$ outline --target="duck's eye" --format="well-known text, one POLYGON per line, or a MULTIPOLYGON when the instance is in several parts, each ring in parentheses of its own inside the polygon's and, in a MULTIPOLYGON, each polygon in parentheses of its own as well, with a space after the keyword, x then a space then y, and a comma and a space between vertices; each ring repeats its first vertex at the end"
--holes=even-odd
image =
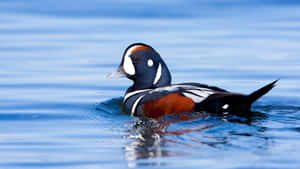
POLYGON ((147 64, 150 68, 151 67, 153 66, 153 60, 152 59, 148 59, 147 64))

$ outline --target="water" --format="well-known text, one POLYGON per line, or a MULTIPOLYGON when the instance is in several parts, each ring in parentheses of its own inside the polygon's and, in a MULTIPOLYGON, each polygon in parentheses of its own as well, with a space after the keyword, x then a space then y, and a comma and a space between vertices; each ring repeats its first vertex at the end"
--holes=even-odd
POLYGON ((299 168, 300 110, 299 104, 300 40, 300 3, 294 0, 226 1, 219 0, 207 1, 166 1, 162 2, 146 1, 115 1, 107 2, 95 0, 87 1, 54 0, 50 1, 33 1, 1 0, 0 6, 0 168, 136 168, 158 167, 163 168, 295 168, 299 168), (253 110, 260 112, 249 118, 231 117, 218 117, 206 114, 193 121, 176 121, 171 124, 162 124, 151 121, 143 121, 120 113, 120 102, 126 88, 132 83, 126 79, 109 80, 104 77, 118 66, 124 49, 132 42, 144 42, 150 44, 162 55, 173 75, 173 82, 200 82, 218 86, 235 92, 248 93, 276 79, 281 79, 277 87, 253 105, 253 110))

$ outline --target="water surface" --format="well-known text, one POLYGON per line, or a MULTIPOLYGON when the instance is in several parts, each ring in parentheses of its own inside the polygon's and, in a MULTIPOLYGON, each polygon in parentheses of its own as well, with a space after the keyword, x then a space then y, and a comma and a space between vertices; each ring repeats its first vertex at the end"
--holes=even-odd
POLYGON ((166 1, 162 2, 146 1, 117 1, 106 2, 98 0, 86 1, 55 0, 49 1, 33 1, 1 0, 0 5, 0 158, 0 168, 128 168, 132 167, 147 168, 151 167, 176 168, 299 168, 300 132, 300 92, 299 88, 300 78, 300 47, 300 3, 294 0, 228 1, 217 0, 209 1, 166 1), (125 79, 109 80, 104 77, 116 68, 121 60, 123 51, 129 43, 142 42, 150 44, 162 55, 173 75, 173 82, 199 82, 218 86, 235 92, 248 93, 276 79, 281 79, 277 87, 253 105, 253 110, 261 112, 248 119, 236 117, 220 117, 204 114, 194 121, 176 122, 168 125, 149 121, 145 121, 120 113, 121 98, 131 82, 125 79))

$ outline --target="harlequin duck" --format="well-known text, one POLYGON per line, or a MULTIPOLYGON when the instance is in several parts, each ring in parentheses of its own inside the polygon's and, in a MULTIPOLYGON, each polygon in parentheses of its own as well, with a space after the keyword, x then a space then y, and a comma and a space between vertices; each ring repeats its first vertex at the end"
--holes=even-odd
POLYGON ((212 113, 220 113, 249 112, 252 103, 272 89, 277 81, 277 80, 248 95, 230 92, 220 88, 197 83, 191 83, 171 84, 171 76, 167 66, 160 56, 158 52, 154 50, 151 46, 141 43, 133 43, 125 51, 120 65, 116 71, 107 76, 110 78, 117 77, 126 77, 133 81, 133 85, 127 89, 126 93, 123 99, 124 108, 133 116, 142 116, 152 118, 156 118, 167 115, 192 112, 205 111, 212 113))

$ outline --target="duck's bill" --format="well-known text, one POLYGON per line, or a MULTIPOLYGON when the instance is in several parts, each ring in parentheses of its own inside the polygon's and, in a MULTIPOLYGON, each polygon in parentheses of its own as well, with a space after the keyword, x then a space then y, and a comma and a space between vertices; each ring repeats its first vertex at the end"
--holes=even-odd
POLYGON ((127 77, 125 72, 124 71, 120 66, 116 71, 111 73, 107 75, 107 78, 111 79, 116 78, 120 78, 127 77))

